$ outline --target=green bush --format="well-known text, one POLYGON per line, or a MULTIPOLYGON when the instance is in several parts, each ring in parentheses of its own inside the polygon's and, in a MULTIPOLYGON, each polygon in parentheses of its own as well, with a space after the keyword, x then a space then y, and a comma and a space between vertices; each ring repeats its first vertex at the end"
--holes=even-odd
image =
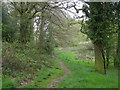
MULTIPOLYGON (((52 57, 50 55, 46 54, 40 54, 39 50, 36 47, 35 49, 35 45, 31 43, 27 43, 26 45, 23 45, 19 43, 11 43, 13 44, 7 43, 3 43, 3 49, 2 53, 3 63, 3 67, 6 68, 10 68, 12 72, 13 71, 16 70, 14 71, 30 72, 30 73, 32 72, 36 72, 36 70, 40 70, 41 68, 46 66, 49 67, 51 66, 52 62, 52 57)), ((5 72, 4 70, 3 72, 5 72)))

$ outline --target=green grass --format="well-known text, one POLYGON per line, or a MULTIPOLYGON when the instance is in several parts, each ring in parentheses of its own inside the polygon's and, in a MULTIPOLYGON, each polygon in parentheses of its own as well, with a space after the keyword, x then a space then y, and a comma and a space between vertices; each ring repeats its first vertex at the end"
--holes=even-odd
POLYGON ((94 61, 85 61, 75 60, 75 55, 73 54, 63 53, 59 52, 61 53, 58 53, 59 58, 66 64, 67 67, 68 65, 68 69, 69 67, 72 73, 66 78, 62 81, 60 83, 58 86, 55 87, 60 88, 116 88, 118 87, 118 83, 117 70, 113 69, 111 69, 107 71, 107 75, 103 75, 96 72, 95 73, 94 66, 94 61))
POLYGON ((58 62, 55 58, 54 61, 54 66, 51 68, 46 68, 42 70, 41 71, 38 75, 38 77, 37 78, 33 80, 34 81, 30 83, 23 87, 26 88, 36 88, 37 87, 42 88, 46 88, 47 85, 51 82, 58 77, 62 76, 63 74, 64 76, 65 71, 62 69, 58 63, 58 62))
POLYGON ((3 82, 2 83, 2 88, 14 88, 18 86, 19 84, 19 82, 15 80, 9 78, 9 77, 6 76, 2 78, 3 82))
POLYGON ((0 78, 0 90, 2 89, 2 78, 0 78))
MULTIPOLYGON (((63 76, 65 72, 61 67, 56 59, 57 58, 53 58, 53 65, 50 67, 46 67, 35 73, 37 74, 35 74, 36 78, 32 80, 30 80, 32 81, 28 83, 28 84, 23 87, 24 88, 37 88, 35 87, 40 88, 46 88, 47 85, 51 82, 58 77, 62 76, 62 74, 63 76)), ((25 76, 23 72, 23 76, 21 78, 19 74, 19 76, 14 78, 9 76, 10 75, 4 75, 2 80, 3 84, 2 82, 2 88, 15 88, 19 86, 21 84, 19 82, 22 80, 28 80, 30 76, 29 77, 29 73, 28 75, 27 72, 25 76)))

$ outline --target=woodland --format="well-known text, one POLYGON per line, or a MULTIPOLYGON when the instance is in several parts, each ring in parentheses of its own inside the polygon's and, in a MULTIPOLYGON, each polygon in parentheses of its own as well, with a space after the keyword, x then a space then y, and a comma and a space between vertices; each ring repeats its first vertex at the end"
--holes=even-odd
POLYGON ((0 87, 4 89, 9 88, 111 88, 118 89, 118 82, 120 78, 119 72, 120 68, 120 2, 87 2, 80 0, 75 0, 71 1, 67 0, 55 1, 50 0, 46 2, 15 2, 9 1, 5 2, 1 2, 0 8, 1 8, 0 12, 2 16, 0 25, 2 34, 1 35, 2 48, 1 52, 2 62, 0 69, 3 72, 0 76, 1 85, 0 87))

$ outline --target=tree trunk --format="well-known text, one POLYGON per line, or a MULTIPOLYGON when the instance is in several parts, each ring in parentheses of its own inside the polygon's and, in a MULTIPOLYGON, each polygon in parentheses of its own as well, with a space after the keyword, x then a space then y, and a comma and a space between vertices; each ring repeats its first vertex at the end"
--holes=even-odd
POLYGON ((109 67, 109 63, 110 51, 108 48, 106 51, 106 68, 108 68, 109 67))
POLYGON ((118 34, 118 38, 117 41, 118 39, 117 44, 116 57, 115 62, 114 60, 114 64, 115 68, 116 68, 120 69, 120 7, 119 9, 120 5, 120 1, 117 5, 117 13, 116 11, 117 19, 118 29, 117 30, 118 34))
POLYGON ((94 44, 95 52, 95 68, 96 72, 98 72, 102 74, 105 74, 106 72, 104 59, 101 49, 97 44, 94 44))
POLYGON ((53 30, 52 25, 51 23, 48 27, 48 31, 49 33, 47 43, 48 50, 48 54, 51 54, 53 50, 53 35, 52 28, 53 30))
POLYGON ((115 68, 119 68, 120 70, 120 27, 119 25, 118 34, 118 40, 116 53, 116 58, 114 62, 114 64, 115 68))
POLYGON ((29 19, 24 18, 24 16, 21 16, 20 21, 20 33, 19 42, 23 43, 27 43, 29 40, 30 42, 29 33, 28 27, 29 23, 29 19))
POLYGON ((44 39, 44 27, 45 21, 44 12, 42 12, 41 19, 40 30, 39 28, 40 32, 39 41, 38 47, 41 53, 44 53, 45 42, 44 39))
POLYGON ((34 30, 33 32, 34 28, 33 25, 34 23, 32 19, 30 19, 28 23, 29 24, 28 31, 29 29, 28 33, 30 34, 27 34, 28 36, 29 41, 33 41, 34 39, 33 34, 34 30))

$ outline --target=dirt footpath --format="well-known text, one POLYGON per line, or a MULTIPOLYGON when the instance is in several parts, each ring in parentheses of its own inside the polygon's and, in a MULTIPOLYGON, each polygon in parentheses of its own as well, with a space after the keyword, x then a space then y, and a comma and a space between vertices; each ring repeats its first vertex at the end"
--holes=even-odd
POLYGON ((64 69, 66 73, 62 76, 57 78, 54 80, 49 84, 48 84, 46 88, 55 88, 56 84, 57 86, 59 82, 60 82, 70 74, 71 72, 61 61, 57 58, 55 54, 54 55, 58 61, 62 69, 63 68, 64 69))

